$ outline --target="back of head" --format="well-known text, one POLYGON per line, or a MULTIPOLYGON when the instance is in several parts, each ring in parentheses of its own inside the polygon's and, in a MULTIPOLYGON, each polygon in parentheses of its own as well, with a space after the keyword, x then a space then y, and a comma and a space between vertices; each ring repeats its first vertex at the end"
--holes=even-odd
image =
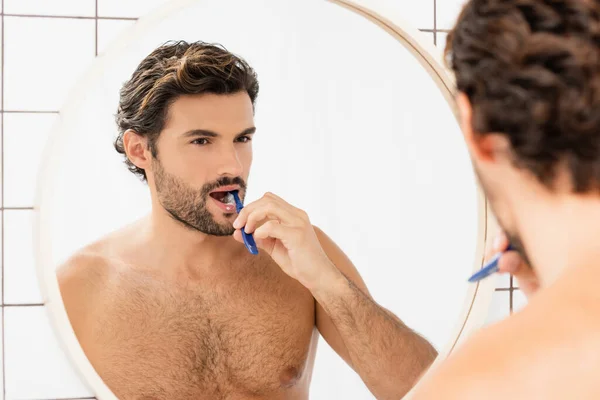
POLYGON ((148 147, 156 158, 157 152, 154 144, 166 122, 169 106, 182 95, 215 94, 231 94, 244 91, 248 94, 254 106, 258 94, 259 86, 256 73, 244 60, 219 45, 200 42, 188 43, 184 41, 166 42, 156 49, 141 62, 132 76, 123 86, 120 93, 120 101, 116 117, 119 133, 114 145, 117 151, 125 156, 125 162, 130 170, 144 179, 147 178, 144 170, 137 167, 127 159, 123 142, 123 135, 129 129, 140 135, 148 138, 148 147))
POLYGON ((455 27, 448 37, 446 55, 448 62, 456 77, 457 89, 469 98, 473 111, 472 127, 477 134, 500 133, 508 136, 513 152, 513 161, 516 166, 527 170, 549 189, 553 189, 559 169, 568 172, 575 193, 598 192, 600 188, 600 0, 470 0, 462 11, 455 27))

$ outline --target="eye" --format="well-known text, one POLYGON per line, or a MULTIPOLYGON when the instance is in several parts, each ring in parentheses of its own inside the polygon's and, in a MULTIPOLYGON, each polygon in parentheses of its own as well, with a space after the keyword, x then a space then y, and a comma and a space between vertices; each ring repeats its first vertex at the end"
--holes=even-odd
POLYGON ((190 143, 200 145, 205 145, 209 144, 209 143, 208 139, 204 138, 198 138, 200 139, 196 139, 190 143))
POLYGON ((242 136, 238 138, 237 137, 236 141, 242 143, 246 143, 252 140, 250 136, 242 136))

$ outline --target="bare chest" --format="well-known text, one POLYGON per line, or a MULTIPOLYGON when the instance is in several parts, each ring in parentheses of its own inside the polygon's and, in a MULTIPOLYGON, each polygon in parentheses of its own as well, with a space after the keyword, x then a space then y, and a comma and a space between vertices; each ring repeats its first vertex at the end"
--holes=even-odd
POLYGON ((108 385, 122 398, 168 399, 183 398, 207 399, 230 398, 285 398, 278 395, 290 391, 299 391, 311 372, 316 340, 314 333, 314 301, 308 292, 291 282, 277 279, 272 282, 261 280, 254 282, 250 279, 242 283, 199 288, 195 290, 170 288, 164 285, 131 287, 110 300, 93 333, 95 345, 102 349, 102 356, 97 361, 102 367, 108 385))

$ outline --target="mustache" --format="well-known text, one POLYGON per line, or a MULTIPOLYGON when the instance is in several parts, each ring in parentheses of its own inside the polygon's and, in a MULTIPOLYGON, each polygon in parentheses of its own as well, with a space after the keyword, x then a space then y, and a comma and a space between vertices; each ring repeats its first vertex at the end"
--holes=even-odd
POLYGON ((230 177, 224 177, 212 182, 208 183, 203 186, 202 191, 202 197, 208 196, 209 193, 215 190, 225 186, 236 185, 240 186, 241 190, 246 190, 246 182, 240 177, 228 178, 230 177))

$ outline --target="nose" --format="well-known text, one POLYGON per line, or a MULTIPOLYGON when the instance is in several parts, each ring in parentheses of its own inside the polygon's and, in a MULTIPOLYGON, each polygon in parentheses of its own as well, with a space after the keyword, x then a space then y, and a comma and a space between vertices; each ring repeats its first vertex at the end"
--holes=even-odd
POLYGON ((243 172, 243 166, 240 159, 237 149, 233 146, 225 146, 225 148, 220 152, 219 157, 219 167, 217 172, 221 176, 229 176, 234 177, 241 176, 243 172))

